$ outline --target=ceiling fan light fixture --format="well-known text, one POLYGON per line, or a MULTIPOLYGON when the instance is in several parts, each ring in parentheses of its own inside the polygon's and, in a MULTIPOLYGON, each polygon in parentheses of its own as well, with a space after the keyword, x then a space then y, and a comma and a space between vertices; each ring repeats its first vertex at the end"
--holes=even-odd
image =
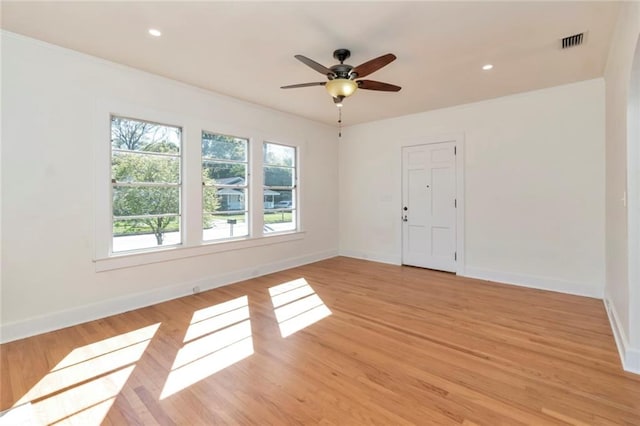
POLYGON ((334 98, 347 97, 351 95, 355 92, 358 87, 358 85, 355 81, 343 78, 336 78, 327 82, 325 86, 329 94, 334 98))

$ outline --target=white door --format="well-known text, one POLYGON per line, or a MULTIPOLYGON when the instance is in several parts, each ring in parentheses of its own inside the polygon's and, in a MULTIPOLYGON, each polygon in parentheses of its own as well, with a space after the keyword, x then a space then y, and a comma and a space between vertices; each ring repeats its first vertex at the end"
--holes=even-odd
POLYGON ((402 233, 403 239, 402 264, 452 272, 456 272, 456 142, 443 142, 403 148, 402 181, 403 200, 402 213, 402 233))

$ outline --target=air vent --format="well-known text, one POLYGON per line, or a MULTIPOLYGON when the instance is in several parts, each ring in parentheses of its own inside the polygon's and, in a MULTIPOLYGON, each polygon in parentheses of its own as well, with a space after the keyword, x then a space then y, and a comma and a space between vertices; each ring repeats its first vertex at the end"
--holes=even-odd
POLYGON ((583 43, 584 37, 584 33, 580 33, 562 38, 561 43, 562 41, 562 49, 564 49, 580 45, 583 43))

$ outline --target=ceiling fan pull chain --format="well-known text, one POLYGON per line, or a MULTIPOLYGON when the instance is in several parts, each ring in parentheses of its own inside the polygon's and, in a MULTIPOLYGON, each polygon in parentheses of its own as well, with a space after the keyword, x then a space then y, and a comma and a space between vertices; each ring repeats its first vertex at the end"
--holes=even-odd
POLYGON ((342 133, 342 108, 338 108, 339 115, 338 119, 339 129, 339 136, 341 139, 342 133))

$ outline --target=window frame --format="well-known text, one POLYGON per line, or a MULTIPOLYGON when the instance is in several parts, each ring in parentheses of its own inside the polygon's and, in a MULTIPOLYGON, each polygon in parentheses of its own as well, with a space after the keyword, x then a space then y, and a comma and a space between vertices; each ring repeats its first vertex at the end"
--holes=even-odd
POLYGON ((163 157, 173 158, 177 159, 179 163, 178 172, 178 181, 174 183, 137 182, 133 183, 125 182, 117 182, 113 176, 112 169, 110 166, 111 187, 110 196, 111 230, 111 235, 109 249, 110 255, 117 255, 129 253, 146 252, 153 251, 164 248, 175 247, 183 245, 184 236, 183 193, 183 173, 184 161, 183 157, 184 135, 184 130, 182 126, 115 114, 111 113, 109 118, 110 126, 110 136, 112 128, 112 122, 114 118, 140 122, 161 126, 179 129, 179 138, 180 142, 178 155, 159 152, 149 152, 134 150, 114 149, 112 143, 110 143, 110 160, 112 165, 114 151, 125 153, 132 153, 136 155, 163 157), (178 217, 178 232, 181 234, 179 243, 156 246, 138 248, 128 250, 114 251, 114 237, 113 229, 116 220, 122 220, 144 218, 149 218, 153 217, 178 217), (116 217, 113 213, 113 201, 116 187, 124 188, 129 187, 142 188, 146 187, 161 188, 177 188, 178 194, 178 212, 175 214, 148 214, 116 217))
MULTIPOLYGON (((240 136, 203 129, 201 131, 201 138, 200 151, 201 155, 200 166, 200 172, 202 173, 206 160, 212 163, 227 164, 245 164, 245 172, 244 185, 224 184, 216 184, 208 185, 202 180, 202 193, 207 187, 237 189, 243 189, 244 201, 244 209, 239 211, 244 212, 247 228, 247 235, 231 236, 225 238, 209 239, 204 239, 204 227, 201 231, 201 240, 203 244, 216 243, 221 243, 223 242, 249 238, 252 236, 251 227, 252 221, 252 209, 251 196, 252 192, 251 175, 252 149, 251 138, 244 136, 240 136), (218 159, 211 157, 205 157, 202 151, 202 140, 205 133, 229 137, 246 141, 246 161, 218 159)), ((235 210, 226 210, 217 212, 222 214, 233 213, 235 210)), ((201 223, 204 223, 204 215, 211 212, 205 212, 203 205, 201 223)))
POLYGON ((287 229, 279 231, 274 231, 266 233, 263 231, 264 236, 276 235, 291 232, 296 232, 300 229, 299 221, 300 217, 299 212, 299 197, 300 193, 299 184, 299 147, 295 145, 278 142, 274 142, 270 139, 265 139, 262 143, 262 176, 264 176, 267 167, 275 167, 293 169, 293 181, 291 186, 268 185, 263 181, 263 188, 276 191, 280 190, 287 191, 291 191, 291 201, 292 205, 290 209, 280 209, 276 208, 270 209, 266 209, 263 201, 261 217, 264 219, 264 215, 267 211, 276 212, 290 210, 292 214, 292 221, 294 225, 293 229, 287 229), (286 166, 266 163, 264 159, 267 145, 273 145, 294 149, 293 162, 293 166, 286 166))
POLYGON ((248 140, 248 185, 253 188, 262 188, 263 180, 262 147, 264 142, 276 140, 278 144, 295 147, 297 155, 298 193, 302 194, 302 157, 307 143, 305 139, 281 134, 268 134, 249 126, 230 125, 226 122, 218 122, 177 111, 162 110, 120 99, 103 97, 96 99, 93 108, 92 134, 94 163, 93 206, 94 221, 93 260, 96 272, 101 272, 205 255, 284 243, 304 239, 303 220, 303 203, 300 195, 297 201, 297 230, 265 235, 263 231, 263 191, 252 190, 246 201, 250 216, 249 236, 234 239, 202 241, 202 180, 201 135, 202 131, 228 135, 241 135, 248 140), (181 245, 163 246, 147 249, 113 253, 112 248, 112 220, 111 143, 104 143, 106 136, 110 141, 111 129, 111 119, 112 115, 182 128, 181 155, 181 178, 182 187, 181 206, 181 245))

